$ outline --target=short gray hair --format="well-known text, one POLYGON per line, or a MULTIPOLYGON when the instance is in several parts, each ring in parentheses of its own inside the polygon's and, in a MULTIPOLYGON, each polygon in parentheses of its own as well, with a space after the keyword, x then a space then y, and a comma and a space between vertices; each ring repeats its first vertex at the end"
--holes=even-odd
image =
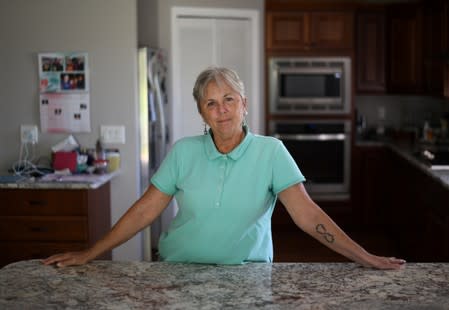
POLYGON ((200 107, 200 103, 204 96, 204 93, 207 86, 211 81, 215 81, 219 85, 224 82, 235 91, 239 93, 242 98, 245 98, 245 91, 243 82, 235 71, 231 69, 223 67, 210 66, 199 74, 195 83, 193 90, 193 96, 197 104, 197 110, 201 113, 200 107))

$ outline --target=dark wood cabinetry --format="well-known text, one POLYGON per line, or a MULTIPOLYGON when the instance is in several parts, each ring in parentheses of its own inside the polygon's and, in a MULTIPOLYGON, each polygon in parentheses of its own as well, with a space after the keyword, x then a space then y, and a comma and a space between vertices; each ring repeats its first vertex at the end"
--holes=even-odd
POLYGON ((401 184, 401 186, 390 186, 389 193, 393 198, 390 206, 391 214, 389 225, 390 230, 397 240, 397 246, 404 257, 411 261, 449 261, 449 229, 448 224, 449 214, 447 208, 447 203, 449 200, 449 190, 439 182, 417 167, 394 152, 392 152, 391 161, 395 168, 395 172, 391 178, 391 184, 401 184))
POLYGON ((430 2, 406 3, 378 6, 366 6, 356 13, 356 53, 357 57, 356 88, 357 93, 380 93, 384 92, 396 94, 420 94, 438 96, 449 96, 449 75, 447 62, 443 57, 448 50, 447 46, 448 28, 448 0, 439 0, 430 2))
POLYGON ((389 34, 388 43, 388 84, 389 92, 396 93, 421 93, 423 89, 422 52, 422 15, 419 6, 402 4, 403 5, 394 5, 388 8, 387 26, 387 30, 389 34))
POLYGON ((443 95, 444 87, 444 68, 445 68, 443 60, 444 46, 443 26, 444 20, 443 8, 442 4, 437 1, 428 3, 423 8, 423 54, 424 88, 427 93, 436 95, 438 96, 443 95))
POLYGON ((386 212, 385 208, 386 202, 385 171, 389 168, 387 160, 387 149, 382 146, 370 146, 368 147, 355 147, 353 155, 353 174, 352 195, 357 206, 355 214, 357 218, 356 222, 359 229, 378 230, 385 228, 385 222, 386 212))
POLYGON ((442 16, 442 33, 443 43, 442 41, 443 49, 443 93, 444 97, 449 98, 449 0, 445 0, 443 3, 441 12, 442 16))
POLYGON ((352 49, 353 45, 353 14, 349 12, 266 12, 266 46, 268 50, 275 51, 283 50, 292 51, 305 51, 331 49, 352 49))
MULTIPOLYGON (((43 258, 59 252, 81 250, 92 244, 110 229, 110 184, 106 184, 97 189, 62 190, 56 189, 0 189, 0 266, 19 260, 35 258, 43 258)), ((109 252, 99 258, 106 259, 111 259, 111 253, 109 252)))
POLYGON ((449 200, 449 190, 434 178, 408 160, 404 158, 396 152, 386 147, 357 147, 359 173, 354 190, 360 207, 360 220, 363 226, 369 230, 379 229, 387 233, 393 242, 398 255, 409 261, 449 261, 449 212, 446 205, 449 200))
POLYGON ((386 44, 385 14, 384 10, 379 12, 358 12, 356 22, 356 40, 357 44, 356 53, 357 68, 356 73, 356 92, 361 93, 367 92, 370 93, 382 93, 386 91, 386 80, 385 76, 386 64, 386 60, 385 55, 386 51, 385 42, 386 44))

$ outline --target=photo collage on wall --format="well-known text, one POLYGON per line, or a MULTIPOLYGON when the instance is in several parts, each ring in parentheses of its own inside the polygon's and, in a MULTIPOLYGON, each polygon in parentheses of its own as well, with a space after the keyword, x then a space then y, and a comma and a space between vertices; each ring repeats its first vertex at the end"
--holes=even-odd
POLYGON ((88 62, 87 53, 75 53, 42 53, 38 55, 39 71, 40 106, 41 128, 42 132, 90 132, 90 112, 88 62))

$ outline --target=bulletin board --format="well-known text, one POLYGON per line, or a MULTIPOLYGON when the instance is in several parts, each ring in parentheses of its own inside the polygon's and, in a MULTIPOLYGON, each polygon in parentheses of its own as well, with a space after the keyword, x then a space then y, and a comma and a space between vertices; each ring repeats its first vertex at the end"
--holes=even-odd
POLYGON ((41 129, 42 132, 63 132, 68 133, 87 132, 91 132, 90 119, 89 71, 88 57, 87 53, 69 52, 71 53, 42 53, 38 54, 39 73, 39 98, 41 129))

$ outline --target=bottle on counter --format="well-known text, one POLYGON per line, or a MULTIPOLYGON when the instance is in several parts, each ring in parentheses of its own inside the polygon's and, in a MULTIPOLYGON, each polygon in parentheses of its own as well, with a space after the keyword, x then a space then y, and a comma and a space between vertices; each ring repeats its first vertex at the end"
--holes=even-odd
POLYGON ((441 132, 440 134, 442 139, 444 140, 448 138, 448 129, 449 117, 449 113, 447 113, 443 115, 443 116, 440 120, 441 128, 441 132))
POLYGON ((100 139, 98 139, 96 143, 95 156, 94 165, 95 169, 94 172, 98 174, 102 174, 107 172, 108 161, 107 161, 106 157, 106 153, 104 148, 100 139))
POLYGON ((106 158, 106 154, 101 141, 99 138, 96 143, 96 160, 105 160, 106 158))
POLYGON ((427 120, 424 122, 423 131, 423 140, 429 142, 431 142, 433 139, 433 132, 431 127, 430 126, 428 121, 427 120))

